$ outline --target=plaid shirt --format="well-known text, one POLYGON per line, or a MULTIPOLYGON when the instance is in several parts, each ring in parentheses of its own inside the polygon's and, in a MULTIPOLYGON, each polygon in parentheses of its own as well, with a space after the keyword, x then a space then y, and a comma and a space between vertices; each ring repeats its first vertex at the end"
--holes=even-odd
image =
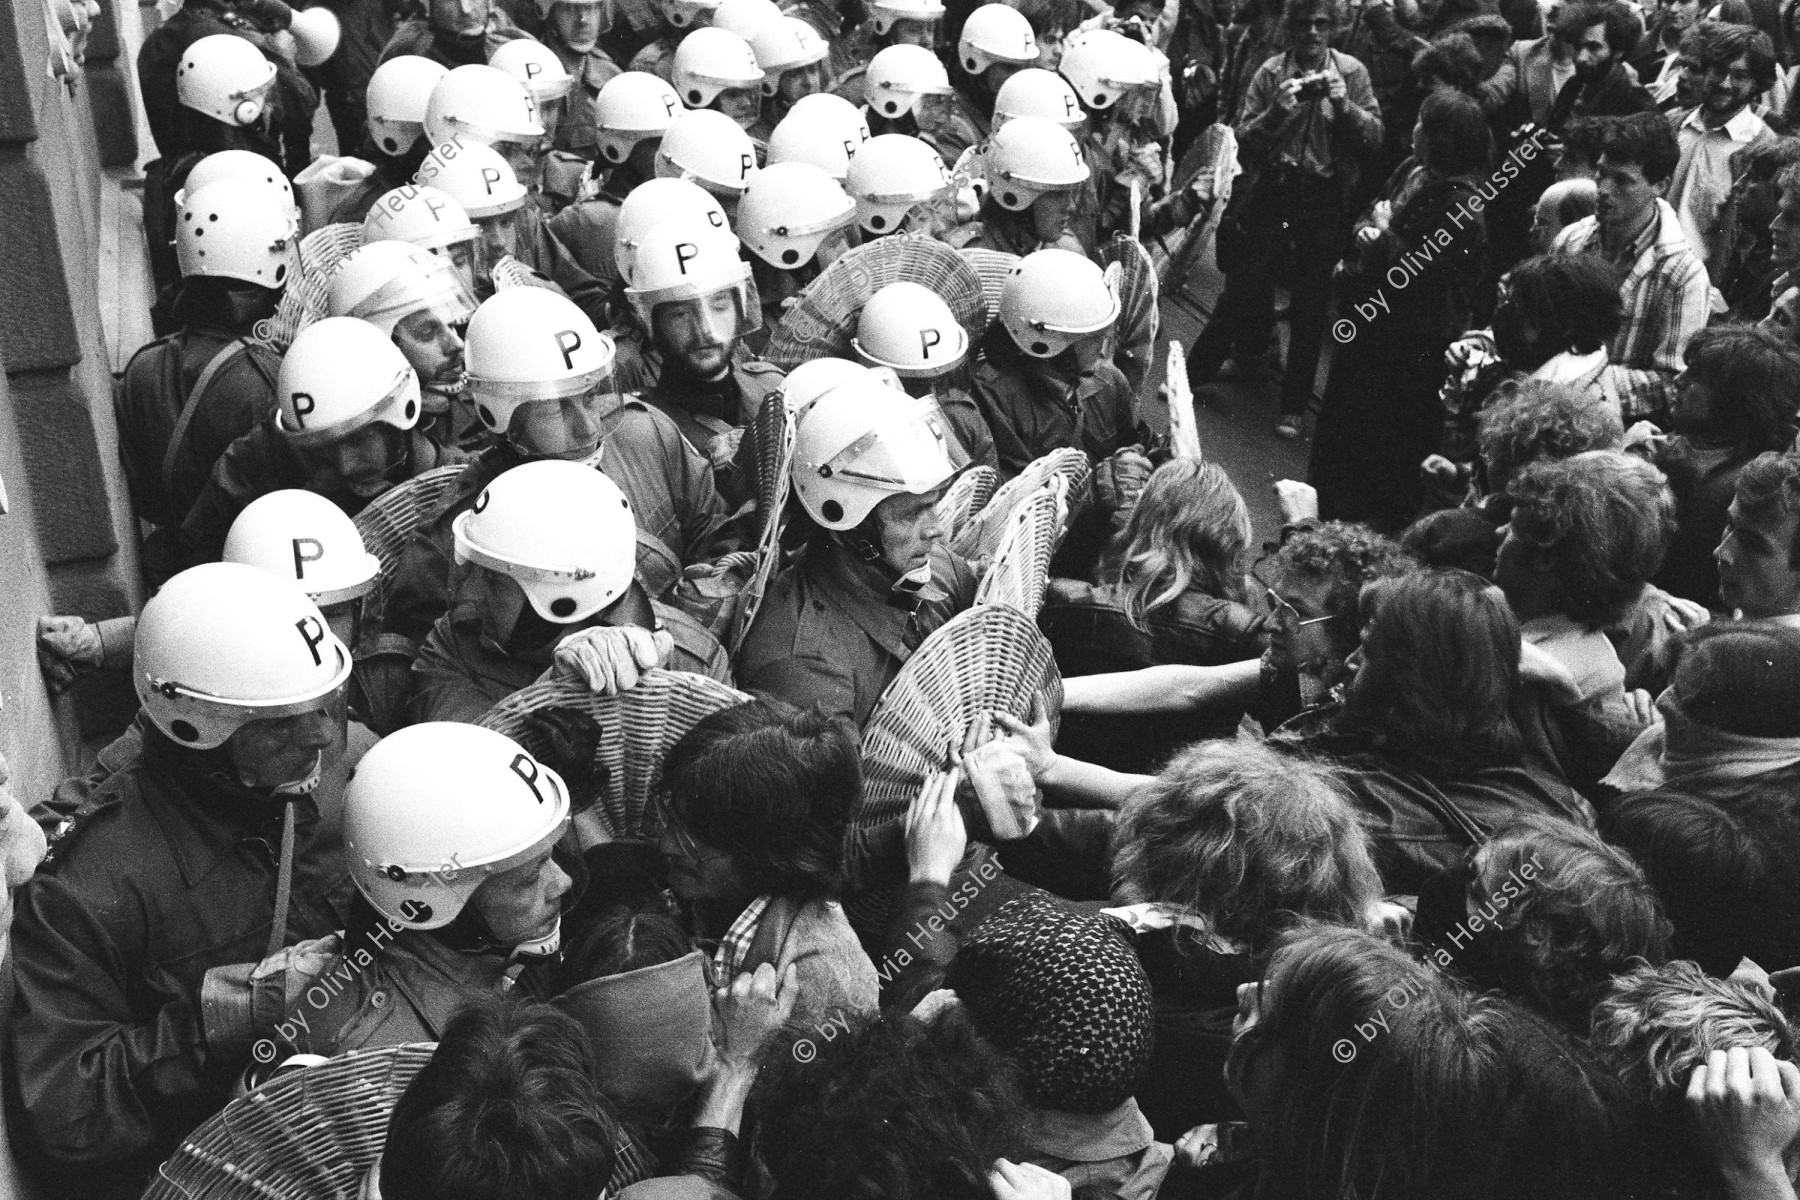
MULTIPOLYGON (((1686 342, 1709 320, 1711 288, 1706 270, 1686 239, 1675 211, 1666 201, 1658 199, 1657 214, 1623 260, 1632 263, 1621 287, 1623 322, 1609 349, 1611 366, 1602 379, 1608 398, 1618 401, 1625 424, 1666 413, 1672 400, 1674 379, 1682 369, 1686 342)), ((1552 249, 1559 253, 1602 253, 1597 218, 1589 217, 1570 225, 1558 237, 1552 249)))
POLYGON ((751 951, 764 914, 772 898, 766 894, 752 901, 733 922, 715 951, 713 958, 716 986, 728 987, 744 967, 751 951))

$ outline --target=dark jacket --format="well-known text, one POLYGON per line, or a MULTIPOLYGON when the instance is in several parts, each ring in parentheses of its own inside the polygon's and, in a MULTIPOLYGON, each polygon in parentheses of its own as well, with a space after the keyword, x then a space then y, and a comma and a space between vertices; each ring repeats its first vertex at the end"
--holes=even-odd
POLYGON ((190 323, 174 334, 141 348, 128 363, 115 394, 115 412, 119 426, 121 459, 136 516, 155 527, 177 527, 205 487, 215 465, 229 445, 276 411, 275 384, 281 356, 262 343, 247 340, 241 350, 230 350, 242 333, 210 324, 190 323), (217 356, 226 354, 197 404, 168 473, 163 471, 172 435, 200 375, 217 356))
MULTIPOLYGON (((1171 664, 1211 666, 1257 658, 1261 653, 1264 618, 1241 604, 1192 589, 1147 615, 1145 630, 1130 623, 1120 587, 1053 578, 1038 622, 1053 646, 1060 673, 1068 677, 1171 664)), ((1059 733, 1058 750, 1066 755, 1130 773, 1154 773, 1189 742, 1205 738, 1231 738, 1243 715, 1242 710, 1210 710, 1204 714, 1064 715, 1059 733)))
MULTIPOLYGON (((686 444, 671 421, 631 397, 622 403, 617 424, 605 439, 596 465, 629 499, 638 528, 638 578, 654 597, 663 594, 678 581, 683 567, 712 555, 711 539, 720 532, 727 514, 714 486, 712 468, 686 444)), ((460 474, 432 519, 417 531, 404 550, 380 620, 382 630, 417 644, 449 608, 448 585, 453 546, 451 522, 470 506, 494 478, 526 460, 503 441, 484 451, 460 474)))
POLYGON ((1132 442, 1135 436, 1136 416, 1134 399, 1122 373, 1109 362, 1097 363, 1093 370, 1072 379, 1057 360, 1036 359, 1020 350, 1005 329, 996 323, 982 343, 983 361, 975 368, 970 391, 991 432, 1003 480, 1017 475, 1027 464, 1055 449, 1073 446, 1097 462, 1132 442))
POLYGON ((828 714, 846 716, 860 727, 904 663, 924 638, 973 602, 977 578, 967 563, 942 547, 932 557, 934 581, 949 593, 946 599, 923 603, 909 610, 889 601, 889 586, 876 568, 855 560, 851 552, 837 543, 820 541, 808 549, 798 563, 773 581, 739 652, 737 667, 740 687, 765 692, 803 707, 818 703, 828 714))
MULTIPOLYGON (((414 660, 414 720, 477 722, 494 704, 540 678, 553 664, 557 638, 529 653, 505 652, 483 634, 479 609, 460 604, 436 622, 414 660)), ((667 668, 707 675, 721 682, 730 683, 730 663, 723 649, 707 630, 680 610, 652 601, 638 584, 603 614, 559 631, 566 635, 591 626, 629 626, 670 632, 676 644, 667 668)))
MULTIPOLYGON (((266 950, 274 904, 284 809, 221 774, 222 752, 201 753, 181 748, 149 729, 141 755, 102 783, 52 845, 50 855, 20 892, 12 940, 18 992, 8 1057, 9 1117, 41 1158, 35 1165, 51 1196, 133 1196, 184 1135, 225 1104, 236 1076, 250 1063, 250 1045, 210 1043, 200 999, 203 976, 212 967, 257 961, 266 950)), ((340 855, 320 853, 321 820, 310 798, 296 801, 298 820, 287 942, 324 935, 341 924, 350 891, 340 855)))

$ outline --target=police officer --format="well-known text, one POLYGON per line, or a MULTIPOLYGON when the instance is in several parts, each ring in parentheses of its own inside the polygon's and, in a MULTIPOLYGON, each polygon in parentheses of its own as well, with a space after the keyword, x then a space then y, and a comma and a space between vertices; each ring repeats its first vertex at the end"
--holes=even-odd
POLYGON ((934 201, 940 200, 951 186, 951 178, 940 156, 921 139, 903 134, 890 133, 872 137, 857 149, 846 174, 846 189, 856 202, 858 224, 866 236, 884 236, 907 230, 929 232, 930 214, 924 210, 934 201))
POLYGON ((965 459, 935 401, 907 396, 867 373, 831 388, 796 414, 792 485, 811 530, 800 560, 772 583, 736 660, 739 685, 862 723, 902 665, 925 636, 973 602, 976 579, 970 567, 942 544, 946 531, 936 505, 965 459))
POLYGON ((547 146, 545 127, 534 95, 519 79, 494 66, 473 64, 454 68, 434 88, 428 100, 424 122, 425 133, 433 148, 454 140, 465 146, 478 144, 493 149, 506 160, 516 179, 530 192, 539 186, 541 174, 540 152, 547 146))
POLYGON ((477 246, 481 231, 459 202, 446 192, 430 186, 410 183, 380 196, 363 220, 363 243, 391 240, 409 243, 450 261, 467 292, 475 294, 477 246))
POLYGON ((679 97, 691 110, 709 109, 723 113, 748 133, 761 117, 763 72, 748 41, 727 29, 708 27, 690 31, 681 41, 671 61, 670 82, 679 97))
POLYGON ((532 964, 553 962, 560 946, 562 911, 578 894, 556 851, 571 827, 571 796, 561 775, 505 735, 463 723, 432 722, 402 728, 365 754, 347 791, 344 816, 346 855, 355 893, 344 932, 290 948, 253 968, 243 968, 217 990, 245 1025, 268 1031, 279 1050, 328 1055, 439 1039, 450 1019, 464 1004, 509 988, 532 964))
POLYGON ((431 59, 447 67, 487 63, 496 49, 507 41, 526 36, 499 5, 490 0, 426 0, 424 16, 414 16, 398 25, 381 54, 380 61, 385 62, 399 55, 416 55, 431 59))
POLYGON ((876 291, 860 313, 851 346, 862 364, 892 371, 910 396, 936 401, 968 459, 974 463, 997 468, 997 458, 991 433, 964 384, 970 337, 940 295, 917 283, 899 280, 876 291))
POLYGON ((639 44, 625 61, 628 70, 653 74, 669 83, 676 49, 689 31, 711 25, 714 14, 720 6, 720 0, 655 0, 654 7, 660 18, 660 27, 652 38, 639 44))
MULTIPOLYGON (((614 20, 612 0, 536 0, 536 7, 544 21, 543 44, 554 54, 569 82, 560 120, 555 123, 555 148, 591 162, 595 155, 595 103, 600 92, 623 71, 621 66, 600 44, 610 31, 614 20)), ((505 68, 504 55, 523 53, 516 48, 495 54, 491 64, 505 68)), ((549 72, 533 73, 534 79, 543 80, 549 72)))
POLYGON ((630 501, 637 528, 637 578, 654 598, 666 595, 688 564, 704 561, 730 547, 716 544, 726 514, 708 462, 690 448, 669 418, 635 398, 620 398, 612 387, 612 344, 570 301, 542 288, 509 288, 483 304, 469 324, 465 354, 471 400, 494 442, 462 472, 434 518, 406 546, 381 618, 382 629, 416 647, 450 606, 449 586, 453 551, 453 523, 497 476, 529 460, 552 458, 587 463, 609 478, 630 501))
POLYGON ((633 576, 636 529, 629 503, 611 479, 578 463, 548 460, 517 465, 493 480, 471 508, 453 522, 455 572, 450 611, 436 622, 413 663, 415 719, 476 721, 501 699, 543 677, 571 677, 596 691, 609 693, 634 686, 641 671, 664 665, 729 681, 729 662, 716 639, 683 611, 653 600, 633 576))
POLYGON ((994 438, 1002 477, 1011 477, 1036 458, 1060 447, 1076 447, 1098 462, 1131 442, 1136 420, 1134 399, 1122 373, 1102 356, 1105 339, 1119 313, 1119 302, 1098 266, 1078 254, 1062 249, 1043 249, 1024 257, 1003 285, 996 318, 982 344, 983 358, 974 370, 972 392, 994 438))
POLYGON ((134 683, 147 720, 141 751, 98 787, 56 840, 51 855, 19 893, 12 940, 17 997, 10 1030, 9 1087, 21 1104, 8 1106, 46 1195, 135 1196, 181 1138, 228 1100, 233 1082, 251 1061, 252 1033, 217 1021, 206 981, 214 968, 258 961, 283 945, 341 927, 347 894, 341 861, 312 796, 338 727, 335 698, 351 671, 351 656, 319 611, 291 582, 253 567, 219 562, 176 575, 144 608, 136 633, 134 683))
MULTIPOLYGON (((596 195, 574 202, 550 220, 549 227, 582 267, 610 288, 619 277, 612 250, 621 207, 639 186, 655 178, 655 162, 664 131, 683 107, 671 86, 652 74, 628 71, 615 77, 599 92, 593 107, 596 158, 591 168, 602 180, 596 195)), ((688 189, 705 194, 698 186, 671 179, 665 183, 675 190, 688 189)))
POLYGON ((764 331, 771 331, 791 304, 822 269, 848 249, 856 214, 853 200, 827 173, 811 164, 795 162, 770 165, 754 173, 739 206, 734 229, 751 255, 749 261, 762 305, 764 331))
POLYGON ((691 446, 706 456, 720 477, 720 490, 730 504, 739 504, 753 493, 753 482, 732 464, 738 455, 741 428, 751 423, 764 400, 780 388, 781 374, 773 365, 753 360, 742 340, 761 326, 762 314, 750 268, 738 255, 738 239, 707 224, 666 222, 650 229, 632 254, 630 281, 625 292, 639 328, 647 334, 642 354, 656 381, 639 396, 671 419, 691 446))
POLYGON ((797 99, 769 136, 766 163, 804 162, 821 168, 841 185, 846 182, 850 160, 871 135, 868 122, 862 111, 840 97, 826 93, 817 93, 797 99))
POLYGON ((1173 132, 1176 115, 1166 59, 1147 46, 1112 29, 1098 28, 1077 32, 1067 40, 1058 70, 1081 99, 1088 121, 1081 142, 1092 172, 1091 207, 1077 216, 1074 233, 1088 249, 1130 226, 1130 184, 1136 180, 1143 200, 1160 199, 1165 171, 1160 140, 1173 132))
POLYGON ((178 331, 139 350, 128 363, 114 401, 126 481, 137 517, 153 528, 145 541, 144 568, 151 581, 165 580, 182 566, 175 533, 230 443, 251 430, 273 406, 279 357, 252 336, 257 323, 273 315, 296 264, 298 230, 291 197, 285 186, 227 177, 187 193, 175 244, 183 278, 170 311, 181 324, 178 331))
POLYGON ((443 64, 416 55, 399 55, 376 67, 366 88, 364 129, 354 155, 375 169, 346 189, 329 209, 330 223, 363 222, 377 199, 409 183, 430 147, 423 125, 426 108, 433 90, 449 71, 443 64))
POLYGON ((994 105, 1000 90, 1013 75, 1034 65, 1040 56, 1040 50, 1030 23, 1017 9, 1003 3, 987 3, 970 13, 960 32, 955 60, 959 70, 954 74, 958 97, 966 107, 964 111, 984 123, 994 118, 994 105))
POLYGON ((492 268, 509 256, 545 279, 580 307, 594 321, 606 320, 606 291, 594 277, 582 268, 546 224, 536 205, 526 203, 528 194, 505 159, 489 146, 452 140, 435 147, 414 178, 416 183, 437 188, 455 199, 480 231, 475 243, 474 281, 478 300, 493 295, 492 268))
MULTIPOLYGON (((554 214, 576 198, 593 152, 592 100, 601 85, 585 86, 566 69, 555 50, 529 37, 512 41, 496 51, 490 66, 507 74, 523 86, 535 106, 545 133, 536 148, 537 183, 532 196, 548 216, 554 214)), ((595 60, 595 77, 608 80, 618 73, 617 68, 607 71, 595 60)), ((571 11, 586 11, 581 5, 571 11)))
POLYGON ((464 343, 459 333, 477 308, 451 261, 407 242, 379 241, 364 244, 345 257, 334 270, 328 283, 327 304, 330 315, 360 318, 385 332, 411 365, 420 382, 424 420, 434 443, 456 447, 475 435, 479 425, 465 395, 464 343))
POLYGON ((753 135, 766 142, 775 125, 805 96, 821 93, 826 83, 825 76, 830 47, 811 25, 796 17, 783 16, 764 25, 750 42, 763 75, 762 88, 764 107, 762 118, 752 130, 753 135))
POLYGON ((462 457, 439 445, 418 429, 422 408, 419 378, 399 348, 375 324, 349 317, 327 317, 302 330, 283 359, 277 379, 277 411, 233 443, 218 462, 209 481, 182 524, 180 538, 186 561, 196 564, 218 560, 231 523, 250 501, 273 490, 296 487, 320 493, 353 516, 375 497, 405 479, 462 457))
POLYGON ((985 248, 1022 256, 1049 245, 1079 252, 1083 245, 1069 232, 1069 225, 1090 183, 1090 168, 1079 143, 1063 126, 1042 117, 1020 116, 995 129, 983 152, 983 168, 987 185, 978 221, 950 233, 952 245, 985 248))

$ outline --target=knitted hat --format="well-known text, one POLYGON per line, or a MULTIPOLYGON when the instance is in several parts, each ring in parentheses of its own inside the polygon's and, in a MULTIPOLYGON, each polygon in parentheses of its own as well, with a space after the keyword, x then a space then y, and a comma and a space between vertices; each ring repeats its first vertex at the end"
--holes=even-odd
POLYGON ((1121 922, 1111 917, 1073 912, 1041 893, 1031 893, 1001 905, 967 937, 953 961, 946 982, 956 992, 980 1033, 1017 1063, 1026 1078, 1028 1096, 1037 1107, 1077 1113, 1102 1113, 1117 1107, 1132 1095, 1149 1061, 1153 1040, 1151 987, 1121 922))

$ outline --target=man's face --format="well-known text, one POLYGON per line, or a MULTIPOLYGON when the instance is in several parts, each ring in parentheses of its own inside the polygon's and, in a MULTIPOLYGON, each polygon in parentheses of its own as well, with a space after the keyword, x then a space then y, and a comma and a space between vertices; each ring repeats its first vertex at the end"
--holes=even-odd
POLYGON ((533 459, 548 458, 575 461, 586 460, 596 451, 607 430, 605 418, 608 395, 598 389, 575 396, 531 401, 515 409, 508 427, 507 438, 522 455, 533 459))
POLYGON ((572 885, 570 878, 556 863, 549 850, 540 857, 486 879, 469 900, 497 942, 510 947, 545 939, 555 931, 560 920, 562 900, 572 885))
POLYGON ((478 231, 476 265, 477 286, 482 289, 477 295, 491 295, 493 290, 491 275, 492 268, 507 256, 518 257, 518 238, 517 210, 477 219, 478 231))
POLYGON ((744 88, 726 88, 718 93, 715 103, 717 109, 747 131, 760 118, 762 98, 759 84, 744 88))
POLYGON ((923 495, 899 494, 887 497, 876 506, 872 513, 880 539, 884 562, 896 574, 905 575, 927 565, 931 554, 947 534, 947 525, 937 511, 937 506, 948 486, 947 484, 923 495))
POLYGON ((784 103, 791 105, 800 99, 823 90, 825 65, 822 61, 785 71, 781 76, 778 87, 778 94, 784 103))
POLYGON ((321 767, 323 752, 332 745, 340 729, 340 723, 334 712, 335 706, 327 699, 313 712, 285 717, 250 722, 239 728, 223 745, 246 787, 265 789, 316 782, 321 767))
POLYGON ((1781 189, 1775 215, 1770 225, 1771 237, 1771 256, 1774 266, 1783 271, 1790 271, 1800 267, 1800 187, 1789 186, 1781 189))
POLYGON ((1746 513, 1735 499, 1728 509, 1726 527, 1714 554, 1720 577, 1720 600, 1728 610, 1740 611, 1745 619, 1758 619, 1800 613, 1800 569, 1790 563, 1794 540, 1800 529, 1800 510, 1766 511, 1746 513))
POLYGON ((1670 411, 1670 422, 1676 432, 1687 434, 1704 433, 1711 428, 1714 408, 1712 388, 1709 384, 1697 378, 1691 368, 1681 371, 1675 381, 1675 392, 1670 411))
POLYGON ((535 189, 542 182, 543 156, 550 146, 548 136, 530 142, 509 141, 496 143, 492 146, 508 163, 519 183, 528 189, 535 189))
POLYGON ((574 53, 584 54, 592 50, 602 30, 604 8, 601 3, 585 3, 578 0, 564 0, 553 7, 550 23, 553 37, 574 53))
POLYGON ((1661 6, 1665 31, 1678 34, 1690 28, 1698 18, 1700 7, 1699 0, 1664 0, 1661 6))
POLYGON ((1792 344, 1800 344, 1800 287, 1789 288, 1774 302, 1769 313, 1757 326, 1792 344))
POLYGON ((391 338, 405 356, 419 377, 422 387, 445 393, 461 391, 464 381, 464 343, 461 337, 434 312, 423 310, 406 315, 396 324, 391 338))
POLYGON ((1675 67, 1675 99, 1678 106, 1685 109, 1699 105, 1705 93, 1705 71, 1696 57, 1677 52, 1675 67))
POLYGON ((1317 7, 1298 12, 1291 17, 1289 23, 1290 40, 1296 57, 1309 66, 1316 64, 1322 60, 1328 47, 1330 35, 1335 23, 1330 9, 1326 7, 1317 7))
POLYGON ((925 21, 908 18, 899 18, 893 22, 889 35, 893 44, 915 45, 929 49, 935 47, 938 25, 936 21, 925 21))
POLYGON ((1703 114, 1718 124, 1728 120, 1754 100, 1757 87, 1747 56, 1741 56, 1726 63, 1714 64, 1704 69, 1703 114))
POLYGON ((302 449, 301 456, 312 470, 307 489, 328 495, 346 492, 363 499, 369 499, 387 490, 394 483, 389 474, 397 459, 396 431, 382 422, 374 422, 329 444, 302 449))
POLYGON ((657 305, 652 314, 653 332, 657 345, 668 355, 682 362, 691 375, 702 380, 720 379, 729 367, 731 355, 743 324, 738 290, 730 289, 689 300, 669 302, 657 305))
POLYGON ((1598 78, 1613 66, 1613 53, 1607 42, 1604 23, 1598 23, 1582 31, 1574 43, 1574 63, 1577 73, 1585 79, 1598 78))
POLYGON ((1727 610, 1740 612, 1744 619, 1759 619, 1800 613, 1800 568, 1789 563, 1795 538, 1800 531, 1800 510, 1781 511, 1779 506, 1770 505, 1754 513, 1746 512, 1735 499, 1728 509, 1726 527, 1714 554, 1720 577, 1719 597, 1727 610))
POLYGON ((1617 234, 1626 234, 1636 230, 1653 207, 1660 192, 1660 186, 1645 179, 1641 165, 1619 161, 1608 155, 1602 155, 1596 171, 1597 203, 1597 217, 1602 229, 1617 234))
POLYGON ((490 14, 490 0, 428 0, 428 23, 436 31, 456 37, 472 37, 484 33, 490 14))
POLYGON ((1072 191, 1044 192, 1030 205, 1035 234, 1040 241, 1052 242, 1061 237, 1066 230, 1076 205, 1076 194, 1072 191))

